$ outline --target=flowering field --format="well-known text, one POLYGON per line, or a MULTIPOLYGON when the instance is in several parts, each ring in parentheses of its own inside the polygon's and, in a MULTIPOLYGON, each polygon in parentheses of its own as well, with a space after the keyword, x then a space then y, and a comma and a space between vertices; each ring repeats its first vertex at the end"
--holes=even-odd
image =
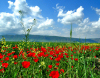
POLYGON ((0 78, 100 78, 100 45, 98 44, 83 44, 71 43, 73 44, 67 43, 58 43, 60 44, 54 43, 39 43, 34 42, 29 43, 27 48, 24 47, 25 42, 16 43, 16 45, 13 41, 12 44, 8 43, 8 46, 5 41, 3 44, 0 48, 0 78))

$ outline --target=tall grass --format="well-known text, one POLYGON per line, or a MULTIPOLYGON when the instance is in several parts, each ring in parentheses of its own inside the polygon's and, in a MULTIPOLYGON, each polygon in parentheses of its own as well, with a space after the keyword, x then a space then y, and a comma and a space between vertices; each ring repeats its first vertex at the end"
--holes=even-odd
MULTIPOLYGON (((69 52, 69 57, 70 61, 69 59, 70 66, 70 70, 69 72, 70 74, 70 78, 71 78, 71 52, 69 52)), ((70 35, 70 42, 71 44, 72 32, 72 24, 71 22, 71 26, 70 35)), ((70 45, 70 47, 71 47, 71 46, 70 45)))

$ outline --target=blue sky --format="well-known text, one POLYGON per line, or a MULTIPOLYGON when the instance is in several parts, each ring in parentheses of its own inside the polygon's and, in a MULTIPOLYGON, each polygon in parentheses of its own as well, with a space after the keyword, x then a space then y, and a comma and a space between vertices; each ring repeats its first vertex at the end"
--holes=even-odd
POLYGON ((75 38, 100 38, 100 0, 1 0, 0 3, 0 35, 6 35, 4 34, 10 35, 21 34, 25 34, 26 30, 31 27, 34 23, 34 18, 36 19, 36 23, 32 28, 30 31, 30 34, 33 35, 42 35, 57 36, 66 37, 70 37, 71 22, 72 24, 72 37, 75 38), (17 12, 20 10, 22 10, 23 14, 24 13, 23 22, 25 29, 25 33, 20 22, 20 14, 17 12))

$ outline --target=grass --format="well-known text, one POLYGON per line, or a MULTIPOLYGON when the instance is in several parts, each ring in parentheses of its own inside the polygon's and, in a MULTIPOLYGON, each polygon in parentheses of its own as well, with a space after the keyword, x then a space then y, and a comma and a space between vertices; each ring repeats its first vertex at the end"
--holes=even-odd
MULTIPOLYGON (((100 44, 95 43, 89 44, 91 43, 75 43, 69 42, 71 43, 65 43, 41 42, 29 42, 27 36, 28 38, 29 33, 28 31, 28 34, 24 36, 26 37, 25 43, 24 41, 14 42, 6 42, 4 37, 3 37, 0 48, 0 78, 100 78, 100 48, 100 44)), ((70 39, 72 38, 72 26, 71 24, 70 39)), ((29 31, 30 31, 30 29, 26 30, 29 31)), ((21 12, 20 10, 19 12, 21 12)))
POLYGON ((2 67, 0 69, 3 69, 3 67, 5 71, 3 73, 3 70, 1 71, 0 76, 2 78, 6 78, 10 77, 14 78, 18 77, 29 78, 51 78, 51 76, 49 76, 51 72, 53 73, 54 69, 56 71, 58 71, 59 75, 57 73, 53 74, 52 74, 52 78, 53 78, 53 76, 60 76, 57 78, 70 78, 68 77, 75 78, 94 78, 99 78, 100 70, 100 56, 98 56, 97 55, 99 54, 100 55, 100 51, 99 49, 100 45, 94 46, 96 45, 88 46, 92 44, 90 44, 84 45, 84 43, 80 44, 80 49, 79 46, 78 47, 77 43, 72 44, 72 49, 69 45, 69 43, 50 43, 42 42, 40 43, 32 42, 29 44, 27 45, 30 45, 26 53, 25 51, 27 50, 21 45, 23 43, 19 42, 21 43, 12 42, 12 46, 10 46, 10 42, 9 41, 8 49, 3 47, 8 45, 4 45, 2 46, 3 50, 1 50, 1 56, 5 55, 2 59, 0 56, 1 65, 3 64, 1 63, 7 63, 9 64, 6 69, 5 66, 0 66, 2 67), (29 61, 29 68, 27 64, 27 66, 28 68, 23 67, 22 62, 24 62, 25 61, 29 61), (20 57, 19 54, 21 52, 21 49, 23 49, 22 55, 20 57), (35 56, 33 56, 32 58, 31 53, 36 53, 35 56), (69 51, 71 56, 69 59, 69 51), (8 53, 12 53, 10 56, 6 56, 10 54, 8 53), (38 48, 34 45, 36 45, 41 48, 38 48), (15 72, 13 73, 9 73, 10 71, 15 72), (16 44, 18 47, 14 48, 15 46, 16 44), (31 55, 27 57, 26 55, 30 55, 29 54, 31 55), (69 67, 71 64, 71 68, 69 67), (20 48, 20 46, 21 46, 23 47, 20 48), (18 56, 17 57, 17 58, 14 57, 18 56), (29 51, 31 52, 27 52, 29 51), (12 52, 16 52, 14 53, 12 52), (8 59, 9 57, 9 61, 8 59), (53 57, 53 61, 52 59, 53 57))

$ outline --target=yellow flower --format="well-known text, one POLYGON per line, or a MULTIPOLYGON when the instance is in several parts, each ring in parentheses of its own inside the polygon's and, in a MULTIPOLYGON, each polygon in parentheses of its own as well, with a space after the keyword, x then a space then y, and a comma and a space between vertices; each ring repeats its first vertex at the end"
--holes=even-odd
POLYGON ((14 61, 11 62, 14 63, 14 61))
POLYGON ((2 50, 1 48, 1 52, 4 52, 3 48, 2 50))
POLYGON ((8 45, 5 46, 8 47, 8 45))
POLYGON ((14 58, 13 59, 14 61, 14 58))
POLYGON ((44 66, 45 66, 45 62, 43 62, 45 61, 41 62, 41 66, 40 64, 39 67, 44 66))
POLYGON ((44 60, 42 63, 41 61, 41 65, 45 65, 45 64, 44 60))

